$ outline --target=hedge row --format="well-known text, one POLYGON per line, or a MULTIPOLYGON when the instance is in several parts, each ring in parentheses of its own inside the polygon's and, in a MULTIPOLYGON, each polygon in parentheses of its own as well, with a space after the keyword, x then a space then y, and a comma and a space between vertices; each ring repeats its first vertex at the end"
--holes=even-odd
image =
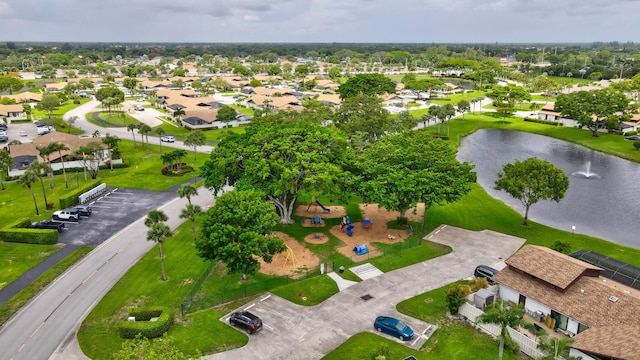
POLYGON ((59 200, 61 209, 64 209, 75 205, 78 203, 78 199, 80 195, 96 187, 102 183, 102 181, 97 180, 92 182, 70 194, 65 197, 61 197, 59 200))
POLYGON ((40 229, 32 229, 27 227, 31 224, 31 219, 27 218, 24 218, 9 224, 0 230, 0 240, 6 242, 37 244, 44 244, 49 245, 58 243, 58 230, 40 229))
POLYGON ((129 316, 135 317, 136 321, 128 321, 126 320, 120 321, 118 326, 120 337, 127 339, 133 339, 140 334, 144 338, 150 339, 160 337, 167 332, 173 323, 173 315, 169 309, 165 307, 151 307, 147 308, 137 308, 129 310, 129 316), (149 321, 150 319, 155 317, 159 318, 155 321, 149 321))
POLYGON ((531 122, 548 125, 557 126, 562 126, 562 124, 561 122, 546 120, 525 117, 524 120, 524 121, 531 122))

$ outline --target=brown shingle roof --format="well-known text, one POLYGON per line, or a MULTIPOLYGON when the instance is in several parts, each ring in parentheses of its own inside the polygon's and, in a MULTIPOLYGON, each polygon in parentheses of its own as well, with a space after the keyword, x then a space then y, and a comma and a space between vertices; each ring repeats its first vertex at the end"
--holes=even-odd
POLYGON ((604 327, 592 328, 580 334, 570 346, 577 349, 602 356, 619 359, 636 360, 640 360, 640 337, 637 336, 640 334, 640 324, 634 325, 620 325, 604 327))
POLYGON ((283 88, 279 89, 275 88, 257 87, 256 87, 252 89, 256 95, 265 96, 274 96, 274 94, 285 94, 293 92, 293 90, 289 88, 283 88))
POLYGON ((42 97, 42 94, 30 92, 26 92, 17 94, 9 95, 5 95, 1 97, 3 97, 10 98, 16 100, 16 102, 30 102, 34 101, 37 102, 41 101, 42 97))
POLYGON ((12 104, 6 105, 0 104, 0 116, 9 116, 9 113, 23 113, 24 109, 22 105, 18 104, 12 104))
POLYGON ((172 97, 166 100, 167 105, 171 106, 175 105, 179 105, 186 109, 197 109, 203 106, 209 106, 208 104, 215 102, 215 99, 211 97, 193 97, 195 98, 189 97, 180 96, 176 97, 172 97))
POLYGON ((515 268, 562 289, 565 289, 574 282, 582 275, 589 270, 593 270, 597 271, 602 269, 552 250, 545 247, 530 245, 525 246, 505 261, 508 266, 515 268))
POLYGON ((217 116, 218 109, 191 109, 185 110, 185 114, 183 117, 184 119, 191 118, 199 118, 206 122, 211 123, 216 120, 217 116))
MULTIPOLYGON (((57 132, 52 132, 35 138, 32 143, 18 144, 10 146, 10 155, 13 159, 18 156, 30 155, 37 156, 40 162, 46 161, 40 157, 38 147, 42 147, 54 142, 63 143, 71 150, 66 150, 61 152, 63 157, 70 154, 77 149, 92 142, 102 143, 100 138, 79 138, 78 136, 57 132)), ((60 158, 58 152, 55 152, 49 155, 52 162, 60 158)))

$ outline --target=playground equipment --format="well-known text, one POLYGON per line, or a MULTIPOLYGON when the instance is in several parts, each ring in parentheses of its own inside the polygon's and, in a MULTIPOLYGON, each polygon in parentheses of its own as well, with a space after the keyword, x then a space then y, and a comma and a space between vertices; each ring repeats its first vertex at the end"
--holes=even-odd
POLYGON ((348 236, 353 236, 353 232, 352 231, 355 226, 351 221, 349 216, 345 216, 347 217, 343 217, 341 225, 341 230, 346 232, 348 236))
POLYGON ((372 220, 370 219, 363 219, 362 222, 364 228, 370 228, 372 224, 372 220))
POLYGON ((363 255, 368 253, 369 252, 368 248, 366 244, 361 244, 354 247, 353 250, 356 254, 357 255, 363 255))
MULTIPOLYGON (((293 250, 287 245, 286 244, 285 257, 283 264, 283 268, 287 267, 286 266, 289 261, 291 262, 291 268, 294 269, 298 266, 298 261, 293 250)), ((278 258, 277 257, 281 254, 277 254, 274 260, 278 258)))
POLYGON ((329 213, 331 210, 323 205, 318 199, 316 196, 314 196, 308 206, 307 211, 314 203, 316 206, 320 206, 325 212, 329 213))
POLYGON ((311 223, 314 224, 322 224, 322 219, 318 216, 313 216, 315 217, 311 218, 311 223))

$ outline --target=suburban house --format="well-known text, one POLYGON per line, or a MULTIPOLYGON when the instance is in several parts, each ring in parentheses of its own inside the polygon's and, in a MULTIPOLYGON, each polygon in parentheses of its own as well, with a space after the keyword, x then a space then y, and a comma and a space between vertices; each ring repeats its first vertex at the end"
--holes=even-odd
MULTIPOLYGON (((20 176, 33 161, 46 162, 47 160, 41 157, 38 147, 44 147, 51 143, 55 142, 64 144, 70 149, 59 152, 50 153, 49 158, 53 170, 58 170, 62 168, 62 161, 60 154, 64 157, 71 154, 79 148, 92 142, 96 142, 104 146, 98 155, 97 153, 95 158, 99 159, 100 164, 105 163, 110 157, 108 147, 102 143, 102 138, 79 138, 78 136, 57 132, 52 132, 35 138, 31 143, 14 144, 9 147, 9 154, 13 160, 13 164, 9 170, 9 176, 20 176)), ((83 167, 82 162, 75 161, 65 161, 64 168, 79 168, 83 167)))
POLYGON ((63 90, 69 84, 66 82, 62 82, 53 84, 48 84, 45 86, 45 90, 51 92, 59 92, 63 90))
POLYGON ((640 108, 636 113, 632 114, 632 116, 629 120, 622 122, 622 129, 620 129, 624 132, 634 131, 638 131, 640 128, 640 108))
POLYGON ((285 109, 298 111, 302 111, 302 108, 300 100, 294 96, 289 95, 285 96, 276 97, 260 95, 255 95, 247 100, 247 106, 252 108, 259 109, 264 109, 269 108, 275 110, 283 110, 285 109))
POLYGON ((143 89, 147 91, 157 90, 160 88, 166 88, 172 86, 172 85, 171 81, 166 80, 160 81, 144 80, 139 83, 139 86, 143 89))
POLYGON ((156 91, 156 95, 160 101, 158 102, 162 103, 167 100, 171 98, 175 99, 182 97, 193 98, 197 96, 196 91, 189 89, 184 89, 178 90, 165 88, 161 88, 156 91))
POLYGON ((26 120, 26 114, 22 104, 14 104, 4 105, 0 104, 0 118, 6 119, 8 124, 13 120, 26 120))
POLYGON ((601 275, 603 269, 599 267, 541 246, 526 245, 505 261, 507 267, 494 276, 493 280, 499 285, 499 297, 505 301, 524 305, 527 314, 534 319, 536 325, 549 328, 570 337, 574 337, 575 342, 570 345, 570 356, 580 357, 584 360, 611 359, 640 359, 640 292, 601 275))
POLYGON ((191 107, 184 109, 185 115, 182 116, 181 120, 181 124, 185 127, 190 129, 194 129, 221 128, 224 124, 216 121, 218 109, 205 108, 201 109, 191 107))
POLYGON ((439 96, 444 96, 456 93, 462 92, 465 90, 464 89, 455 84, 447 82, 445 82, 443 86, 432 89, 431 91, 439 96))
POLYGON ((562 117, 561 113, 555 110, 555 104, 553 103, 546 103, 538 112, 538 118, 542 120, 555 121, 559 121, 563 118, 562 117))
POLYGON ((322 102, 327 105, 332 106, 337 106, 341 105, 342 101, 339 95, 335 94, 322 94, 318 95, 317 100, 322 102))
POLYGON ((268 97, 275 97, 279 96, 290 95, 294 92, 292 89, 288 88, 277 88, 257 87, 253 87, 252 90, 251 94, 268 97))
POLYGON ((29 103, 40 102, 42 98, 42 93, 24 92, 22 93, 15 94, 9 95, 3 95, 2 98, 9 98, 14 100, 18 103, 29 103))

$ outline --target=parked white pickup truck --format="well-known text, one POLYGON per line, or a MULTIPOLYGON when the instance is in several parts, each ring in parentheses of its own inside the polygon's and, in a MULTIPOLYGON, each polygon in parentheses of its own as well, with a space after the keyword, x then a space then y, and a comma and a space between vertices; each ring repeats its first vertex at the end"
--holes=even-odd
POLYGON ((40 135, 48 134, 49 133, 55 131, 55 128, 51 126, 42 126, 37 128, 37 134, 40 135))
POLYGON ((52 218, 55 220, 61 220, 72 221, 76 222, 79 221, 79 213, 77 210, 69 209, 64 209, 66 210, 61 210, 53 212, 52 218))

